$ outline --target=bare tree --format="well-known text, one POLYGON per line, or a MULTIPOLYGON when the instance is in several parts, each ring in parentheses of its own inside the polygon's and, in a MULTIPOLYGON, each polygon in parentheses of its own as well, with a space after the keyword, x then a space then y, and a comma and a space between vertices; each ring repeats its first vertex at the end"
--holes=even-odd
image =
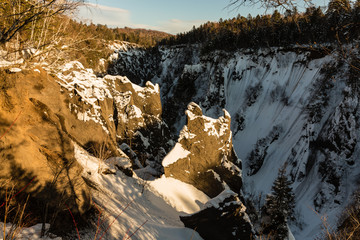
POLYGON ((35 23, 39 21, 44 20, 51 17, 69 12, 76 9, 80 5, 85 1, 83 0, 2 0, 0 4, 0 43, 3 44, 9 41, 15 37, 17 33, 21 32, 35 23))
POLYGON ((230 0, 228 7, 234 8, 238 8, 245 5, 260 5, 266 9, 271 8, 281 8, 285 10, 291 10, 295 8, 302 2, 306 5, 312 5, 312 0, 304 0, 300 1, 294 0, 230 0))

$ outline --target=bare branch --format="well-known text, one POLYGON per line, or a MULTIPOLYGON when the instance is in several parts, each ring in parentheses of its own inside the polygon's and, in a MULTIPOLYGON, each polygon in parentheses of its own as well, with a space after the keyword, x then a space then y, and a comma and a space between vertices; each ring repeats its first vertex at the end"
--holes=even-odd
POLYGON ((83 3, 84 0, 27 0, 4 0, 0 5, 0 43, 5 43, 11 40, 16 34, 35 22, 37 22, 53 16, 63 14, 74 10, 83 3))
MULTIPOLYGON (((299 1, 294 0, 230 0, 230 3, 228 4, 228 8, 237 9, 238 9, 242 6, 251 6, 258 5, 262 7, 266 10, 270 9, 271 8, 279 8, 285 10, 291 10, 297 7, 299 4, 299 1)), ((312 5, 312 0, 302 0, 300 2, 304 3, 304 5, 308 6, 312 5)))

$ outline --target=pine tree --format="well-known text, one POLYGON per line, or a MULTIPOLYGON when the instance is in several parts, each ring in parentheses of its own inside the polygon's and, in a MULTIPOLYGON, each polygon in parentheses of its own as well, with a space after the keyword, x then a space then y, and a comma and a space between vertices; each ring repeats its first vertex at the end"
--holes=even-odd
POLYGON ((294 218, 293 217, 295 203, 295 199, 294 194, 292 190, 291 183, 288 179, 286 173, 286 164, 283 167, 279 169, 278 176, 274 182, 272 188, 271 193, 267 195, 265 205, 263 209, 263 219, 268 218, 268 222, 264 222, 264 233, 270 233, 276 239, 280 240, 286 238, 288 234, 287 223, 288 219, 294 218))

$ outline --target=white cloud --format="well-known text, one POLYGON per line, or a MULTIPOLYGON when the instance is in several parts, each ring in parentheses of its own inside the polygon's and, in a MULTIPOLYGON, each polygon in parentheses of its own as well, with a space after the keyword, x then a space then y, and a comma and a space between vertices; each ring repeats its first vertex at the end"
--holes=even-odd
POLYGON ((78 16, 79 20, 87 22, 91 22, 95 24, 105 24, 109 27, 125 27, 150 29, 162 31, 167 32, 173 34, 184 32, 191 30, 193 26, 197 26, 196 27, 205 22, 206 21, 198 20, 190 21, 175 19, 159 22, 158 25, 152 26, 154 25, 142 24, 134 23, 131 18, 131 13, 129 10, 113 7, 106 6, 97 4, 87 3, 86 5, 79 8, 78 16))
POLYGON ((187 21, 176 19, 171 19, 160 24, 159 29, 161 29, 163 31, 174 34, 184 32, 186 32, 192 29, 193 26, 197 27, 206 22, 202 20, 199 20, 187 21))
POLYGON ((131 25, 131 14, 129 10, 118 8, 105 6, 91 3, 87 3, 86 5, 79 8, 78 16, 80 20, 85 21, 85 20, 90 21, 95 24, 105 24, 111 27, 122 27, 131 25))

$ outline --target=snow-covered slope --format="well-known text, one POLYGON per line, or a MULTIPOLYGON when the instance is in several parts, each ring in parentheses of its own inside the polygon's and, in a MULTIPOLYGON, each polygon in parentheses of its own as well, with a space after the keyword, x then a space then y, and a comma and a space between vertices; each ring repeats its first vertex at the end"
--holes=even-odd
MULTIPOLYGON (((189 213, 193 213, 201 209, 209 199, 206 195, 192 186, 172 178, 165 178, 145 180, 137 177, 129 177, 118 171, 114 174, 110 174, 106 175, 97 173, 100 160, 90 155, 84 150, 77 145, 75 148, 75 156, 84 168, 83 177, 93 184, 97 190, 93 192, 94 201, 105 217, 105 226, 100 229, 99 236, 104 235, 105 239, 125 239, 135 232, 131 239, 141 239, 145 240, 154 239, 202 239, 197 233, 190 229, 184 227, 179 218, 179 214, 189 213), (109 229, 106 233, 106 231, 109 225, 109 229)), ((87 230, 81 233, 83 239, 94 239, 95 233, 87 230)))
MULTIPOLYGON (((297 239, 313 239, 321 233, 322 216, 327 215, 330 224, 335 224, 339 213, 347 203, 353 191, 357 186, 351 183, 355 182, 359 174, 358 161, 360 153, 358 139, 360 135, 359 126, 359 108, 357 92, 350 83, 350 67, 335 53, 326 53, 321 47, 317 49, 296 47, 285 49, 278 48, 270 49, 237 51, 232 53, 217 51, 204 55, 200 55, 199 46, 160 48, 156 71, 152 68, 148 70, 153 82, 160 85, 163 108, 163 118, 176 133, 185 125, 185 118, 182 114, 189 102, 193 101, 199 104, 206 115, 216 118, 221 115, 221 111, 224 107, 232 117, 233 144, 237 154, 243 162, 244 194, 257 205, 258 200, 262 205, 266 194, 270 192, 271 186, 279 168, 287 162, 287 171, 293 183, 293 188, 296 195, 296 221, 290 227, 297 239)), ((137 75, 137 69, 141 69, 139 76, 145 76, 146 70, 137 64, 146 61, 150 54, 143 53, 140 58, 130 59, 119 58, 119 64, 114 65, 120 72, 125 63, 132 66, 132 75, 137 75)))

